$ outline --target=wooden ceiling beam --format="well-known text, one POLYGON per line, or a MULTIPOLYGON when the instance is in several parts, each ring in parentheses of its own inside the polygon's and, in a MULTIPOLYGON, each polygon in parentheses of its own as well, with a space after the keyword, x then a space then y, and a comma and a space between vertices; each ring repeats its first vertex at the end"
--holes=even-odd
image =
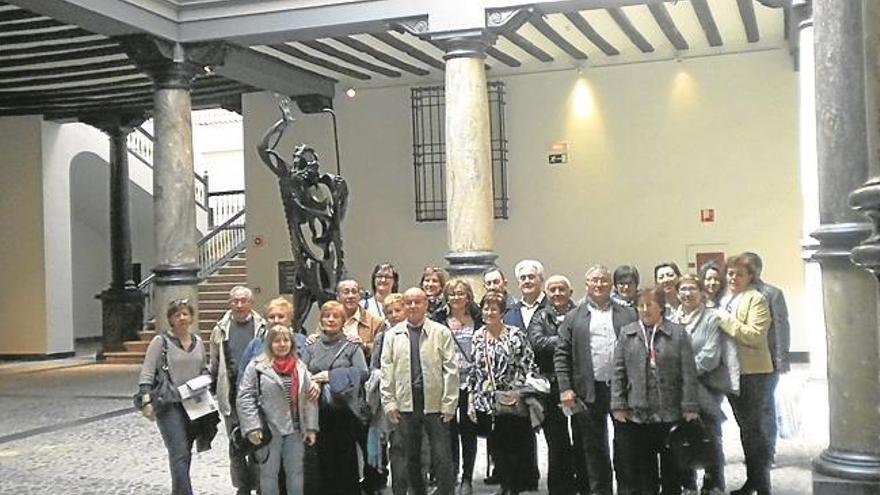
POLYGON ((31 21, 8 23, 0 23, 0 33, 6 33, 25 32, 56 27, 65 26, 65 25, 53 19, 39 19, 31 21))
POLYGON ((586 60, 589 56, 573 45, 548 24, 542 17, 534 16, 529 22, 537 31, 571 57, 577 60, 586 60))
POLYGON ((267 46, 272 49, 285 54, 294 58, 308 62, 323 68, 361 80, 367 80, 372 79, 370 75, 340 65, 307 53, 289 44, 273 44, 267 46))
MULTIPOLYGON (((153 95, 153 83, 147 79, 133 84, 111 88, 38 91, 14 91, 0 92, 0 105, 8 103, 18 104, 35 103, 47 103, 59 101, 80 99, 87 100, 99 100, 107 97, 116 98, 124 98, 136 95, 153 95)), ((206 82, 193 85, 192 93, 197 94, 204 91, 211 90, 226 89, 244 86, 238 82, 219 78, 214 78, 206 82)))
POLYGON ((63 93, 69 91, 99 91, 138 85, 147 85, 151 86, 152 82, 145 75, 141 75, 141 77, 116 81, 95 84, 79 85, 64 88, 42 89, 25 90, 19 91, 14 90, 4 91, 0 91, 0 96, 7 95, 19 95, 38 94, 50 96, 63 93))
MULTIPOLYGON (((754 8, 753 0, 737 0, 738 9, 743 23, 746 36, 748 42, 753 43, 760 41, 760 35, 754 8)), ((789 25, 786 21, 785 26, 789 25)))
POLYGON ((653 17, 664 34, 676 50, 682 51, 689 49, 689 45, 675 25, 665 5, 661 3, 652 3, 647 5, 653 17))
POLYGON ((111 69, 127 67, 132 67, 131 61, 127 58, 119 58, 121 59, 81 64, 79 65, 67 65, 55 67, 20 70, 22 69, 0 71, 0 81, 16 79, 25 79, 66 74, 73 74, 85 72, 93 72, 107 69, 111 69))
POLYGON ((512 43, 533 57, 542 62, 551 62, 555 59, 550 55, 517 33, 513 32, 508 32, 503 35, 512 43))
POLYGON ((386 32, 380 33, 372 33, 371 36, 389 46, 406 54, 411 57, 436 69, 443 71, 445 70, 445 64, 431 55, 401 40, 386 32))
POLYGON ((43 32, 0 36, 0 46, 6 46, 16 44, 33 43, 63 39, 77 38, 79 37, 94 36, 94 34, 77 27, 63 29, 43 32))
POLYGON ((614 56, 620 54, 619 50, 601 36, 589 23, 582 15, 577 12, 570 12, 563 15, 574 25, 576 29, 607 56, 614 56))
POLYGON ((26 55, 35 55, 51 53, 71 52, 93 48, 97 48, 109 46, 118 46, 115 41, 107 39, 97 39, 70 43, 63 43, 44 45, 40 45, 28 47, 7 49, 0 47, 0 57, 10 57, 26 55))
POLYGON ((32 19, 42 17, 39 15, 23 9, 17 9, 15 10, 5 10, 0 13, 0 22, 5 22, 32 19))
POLYGON ((66 52, 7 60, 0 60, 0 69, 56 62, 78 60, 122 54, 123 50, 117 45, 98 48, 78 50, 73 52, 66 52))
POLYGON ((714 47, 723 46, 723 41, 709 6, 707 0, 691 0, 691 4, 694 11, 710 46, 714 47))
POLYGON ((651 53, 655 50, 653 46, 632 23, 622 8, 617 7, 605 9, 621 30, 634 45, 643 53, 651 53))
POLYGON ((307 47, 343 61, 353 65, 388 77, 397 78, 401 77, 401 73, 369 62, 356 56, 338 49, 328 44, 315 40, 310 41, 302 41, 301 43, 307 47))
POLYGON ((366 54, 382 62, 415 75, 423 76, 430 74, 428 70, 407 63, 395 57, 393 57, 357 39, 346 36, 340 36, 332 39, 343 45, 366 54))
POLYGON ((494 58, 504 64, 510 67, 520 67, 521 63, 519 60, 496 47, 492 46, 487 48, 486 53, 490 56, 494 58))
POLYGON ((138 75, 142 74, 137 68, 128 68, 118 70, 86 73, 71 75, 64 75, 42 78, 38 79, 34 78, 25 80, 7 81, 0 81, 0 89, 25 88, 63 84, 86 81, 91 87, 96 79, 105 79, 138 75))

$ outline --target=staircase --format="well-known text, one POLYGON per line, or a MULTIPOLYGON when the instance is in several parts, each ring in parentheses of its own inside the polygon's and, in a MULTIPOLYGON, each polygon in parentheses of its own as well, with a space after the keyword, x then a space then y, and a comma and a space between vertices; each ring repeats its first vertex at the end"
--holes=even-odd
MULTIPOLYGON (((246 285, 247 280, 246 265, 246 252, 241 253, 225 262, 217 271, 198 286, 198 305, 199 319, 198 323, 199 333, 207 349, 209 338, 214 325, 224 314, 228 308, 229 291, 236 285, 246 285)), ((155 320, 152 319, 144 324, 143 330, 139 332, 139 340, 128 341, 123 343, 125 351, 104 353, 105 363, 110 364, 139 364, 143 363, 147 347, 156 334, 155 327, 155 320)))

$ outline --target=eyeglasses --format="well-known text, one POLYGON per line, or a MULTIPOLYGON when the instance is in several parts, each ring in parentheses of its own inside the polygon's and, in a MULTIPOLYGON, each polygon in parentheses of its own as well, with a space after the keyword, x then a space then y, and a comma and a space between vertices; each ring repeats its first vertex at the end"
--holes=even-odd
POLYGON ((190 301, 189 302, 189 298, 178 298, 180 299, 175 299, 170 302, 168 306, 173 306, 188 305, 190 301))
POLYGON ((393 274, 387 274, 379 273, 374 276, 375 279, 380 279, 389 280, 394 278, 393 274))

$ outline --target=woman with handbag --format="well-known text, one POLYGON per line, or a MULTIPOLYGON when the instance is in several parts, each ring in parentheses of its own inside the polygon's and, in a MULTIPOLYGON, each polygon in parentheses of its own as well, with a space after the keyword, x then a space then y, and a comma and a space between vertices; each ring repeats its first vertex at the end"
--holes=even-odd
POLYGON ((446 304, 434 316, 438 322, 449 328, 453 335, 456 346, 456 358, 459 370, 460 384, 458 411, 457 415, 450 423, 452 458, 456 472, 461 466, 461 480, 457 491, 459 495, 469 495, 473 493, 472 480, 477 451, 477 434, 476 425, 468 417, 467 408, 469 397, 467 389, 467 380, 473 360, 471 348, 474 331, 482 326, 481 311, 474 301, 473 291, 469 283, 463 279, 452 279, 445 284, 443 293, 446 304))
POLYGON ((172 495, 191 495, 193 491, 190 476, 191 454, 193 444, 199 435, 199 424, 205 420, 190 420, 181 403, 177 387, 202 374, 208 374, 206 352, 200 336, 190 333, 195 311, 186 298, 171 301, 165 313, 171 327, 170 332, 158 334, 149 344, 139 379, 139 396, 135 402, 140 405, 142 414, 151 421, 156 421, 168 454, 172 483, 172 495))
MULTIPOLYGON (((706 433, 712 440, 712 455, 706 467, 700 492, 709 495, 724 493, 725 488, 724 465, 725 461, 722 438, 722 423, 725 419, 720 407, 725 393, 730 390, 730 375, 723 359, 725 337, 719 329, 720 319, 714 311, 706 307, 705 300, 708 292, 704 291, 699 276, 687 274, 681 277, 678 288, 678 293, 681 304, 673 319, 685 328, 690 337, 694 355, 698 381, 698 399, 700 410, 700 418, 706 433)), ((693 469, 684 474, 683 482, 684 488, 696 491, 696 474, 693 469)))
POLYGON ((319 427, 317 403, 309 399, 310 377, 306 366, 297 356, 292 332, 287 326, 275 325, 267 332, 264 353, 249 364, 240 383, 237 404, 242 433, 254 445, 265 449, 265 460, 260 466, 260 493, 264 495, 275 495, 279 493, 279 470, 284 467, 287 495, 303 495, 305 446, 315 444, 319 427), (268 428, 269 434, 264 433, 268 428))
POLYGON ((368 368, 361 346, 347 341, 342 329, 346 314, 342 304, 336 301, 328 301, 321 306, 320 317, 320 336, 304 349, 302 359, 312 376, 312 380, 321 385, 322 389, 319 400, 319 419, 321 436, 316 445, 319 468, 320 488, 322 495, 347 495, 356 494, 360 492, 357 449, 356 444, 361 425, 352 408, 352 401, 368 375, 368 368), (356 389, 347 394, 336 394, 332 391, 338 384, 345 388, 346 382, 356 389), (331 384, 331 378, 338 383, 331 384))
POLYGON ((481 301, 482 314, 484 325, 474 333, 472 344, 473 362, 467 383, 467 388, 471 398, 468 408, 471 420, 478 424, 492 424, 489 439, 494 448, 497 475, 500 479, 502 495, 513 495, 527 490, 525 486, 518 486, 518 473, 527 468, 529 443, 525 440, 532 434, 528 408, 517 391, 525 386, 527 376, 537 372, 532 349, 524 332, 513 326, 505 325, 502 320, 506 307, 505 296, 496 292, 488 292, 481 301))

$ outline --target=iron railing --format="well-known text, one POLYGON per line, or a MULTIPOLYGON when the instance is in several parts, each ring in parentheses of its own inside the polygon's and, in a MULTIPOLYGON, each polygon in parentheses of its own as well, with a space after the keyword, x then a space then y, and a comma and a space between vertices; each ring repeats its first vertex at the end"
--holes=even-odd
MULTIPOLYGON (((153 159, 154 137, 147 131, 138 125, 133 132, 129 133, 127 140, 128 151, 137 159, 149 168, 153 169, 153 159)), ((194 172, 195 188, 195 195, 196 205, 204 210, 208 211, 208 197, 209 193, 207 172, 203 177, 194 172)))
POLYGON ((222 224, 227 220, 245 208, 245 190, 231 190, 224 191, 210 192, 207 197, 208 215, 208 223, 209 229, 213 229, 215 225, 222 224))

